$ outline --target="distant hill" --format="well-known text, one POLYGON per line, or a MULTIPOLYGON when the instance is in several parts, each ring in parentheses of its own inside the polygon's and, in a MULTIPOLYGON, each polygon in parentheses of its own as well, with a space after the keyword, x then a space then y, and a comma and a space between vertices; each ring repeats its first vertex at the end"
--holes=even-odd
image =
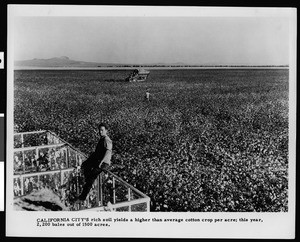
POLYGON ((117 64, 108 63, 104 63, 88 62, 72 60, 69 57, 63 56, 59 57, 56 57, 48 59, 39 59, 35 58, 31 60, 29 60, 15 61, 15 67, 95 67, 104 66, 102 67, 113 66, 117 64))

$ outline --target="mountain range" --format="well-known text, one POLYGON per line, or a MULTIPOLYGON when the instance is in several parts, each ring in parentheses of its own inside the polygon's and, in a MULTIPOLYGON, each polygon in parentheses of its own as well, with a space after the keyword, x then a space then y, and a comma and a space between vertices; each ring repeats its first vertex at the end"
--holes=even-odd
MULTIPOLYGON (((80 68, 111 67, 138 67, 142 66, 147 67, 184 67, 193 66, 197 67, 204 66, 248 66, 246 65, 218 65, 212 64, 198 65, 188 64, 180 62, 172 63, 165 63, 139 64, 135 64, 113 63, 105 63, 89 62, 73 60, 66 56, 62 56, 60 57, 56 57, 48 59, 39 59, 35 58, 30 60, 23 60, 15 61, 14 64, 16 68, 72 68, 80 68)), ((255 66, 257 65, 252 65, 255 66)))
MULTIPOLYGON (((62 56, 60 57, 56 57, 48 59, 39 59, 35 58, 30 60, 23 60, 15 61, 15 67, 68 67, 78 67, 76 68, 85 67, 122 67, 141 66, 138 64, 134 64, 112 63, 105 63, 89 62, 73 60, 66 56, 62 56)), ((144 66, 179 66, 186 65, 186 64, 179 62, 178 63, 170 64, 160 63, 141 65, 144 66)))
POLYGON ((115 65, 116 64, 108 63, 103 63, 89 62, 72 60, 68 57, 66 56, 62 56, 60 57, 56 57, 48 59, 39 59, 35 58, 31 60, 29 60, 15 61, 15 67, 94 67, 115 65))

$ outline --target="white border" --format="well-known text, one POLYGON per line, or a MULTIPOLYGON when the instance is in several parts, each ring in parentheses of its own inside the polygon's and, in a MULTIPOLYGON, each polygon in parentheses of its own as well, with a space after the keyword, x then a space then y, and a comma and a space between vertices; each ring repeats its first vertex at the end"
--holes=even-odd
POLYGON ((9 9, 13 9, 13 15, 16 16, 75 16, 81 17, 82 16, 103 16, 115 17, 113 16, 122 17, 130 16, 149 17, 215 17, 254 17, 252 16, 261 17, 291 17, 291 8, 257 8, 241 7, 237 8, 233 7, 195 7, 157 6, 103 6, 91 5, 89 6, 73 5, 74 6, 66 5, 9 5, 9 9))
POLYGON ((61 236, 76 237, 142 237, 181 238, 288 238, 294 238, 295 234, 295 179, 296 99, 296 9, 286 8, 215 8, 205 7, 201 8, 187 7, 130 7, 120 6, 116 7, 106 6, 89 6, 21 5, 8 5, 8 69, 7 96, 8 100, 7 117, 7 190, 6 204, 7 206, 6 231, 7 236, 57 237, 61 236), (204 17, 286 17, 290 19, 290 102, 289 119, 290 123, 289 144, 290 149, 289 158, 289 212, 285 213, 146 213, 111 213, 107 214, 91 212, 22 212, 12 210, 13 194, 12 184, 13 156, 13 92, 14 88, 13 79, 13 58, 14 54, 13 45, 13 23, 16 16, 112 16, 171 17, 192 17, 204 17), (171 225, 151 223, 151 225, 144 223, 119 223, 107 228, 97 228, 81 227, 77 228, 67 227, 44 227, 40 228, 35 226, 37 218, 47 218, 50 217, 107 217, 118 218, 122 217, 131 218, 137 217, 142 218, 223 218, 262 218, 264 223, 244 224, 223 223, 219 224, 195 223, 179 224, 175 223, 171 225))

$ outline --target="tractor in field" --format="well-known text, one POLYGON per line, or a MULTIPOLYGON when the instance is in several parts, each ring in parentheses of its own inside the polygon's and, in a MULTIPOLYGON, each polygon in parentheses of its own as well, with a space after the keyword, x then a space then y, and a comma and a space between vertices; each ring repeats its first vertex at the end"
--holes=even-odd
POLYGON ((145 81, 150 73, 151 72, 143 69, 136 69, 124 80, 131 82, 136 82, 145 81))

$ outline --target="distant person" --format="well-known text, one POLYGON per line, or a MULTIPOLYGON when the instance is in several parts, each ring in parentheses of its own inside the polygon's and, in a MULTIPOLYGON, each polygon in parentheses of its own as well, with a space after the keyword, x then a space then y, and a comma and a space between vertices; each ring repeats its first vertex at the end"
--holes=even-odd
POLYGON ((90 157, 82 163, 81 167, 85 179, 85 183, 83 189, 76 202, 84 201, 86 198, 94 182, 100 173, 107 170, 111 164, 112 148, 112 142, 108 135, 108 128, 106 124, 100 123, 98 127, 100 139, 97 145, 94 153, 92 153, 90 157))
POLYGON ((148 91, 146 91, 145 99, 146 101, 150 101, 150 92, 148 91))

